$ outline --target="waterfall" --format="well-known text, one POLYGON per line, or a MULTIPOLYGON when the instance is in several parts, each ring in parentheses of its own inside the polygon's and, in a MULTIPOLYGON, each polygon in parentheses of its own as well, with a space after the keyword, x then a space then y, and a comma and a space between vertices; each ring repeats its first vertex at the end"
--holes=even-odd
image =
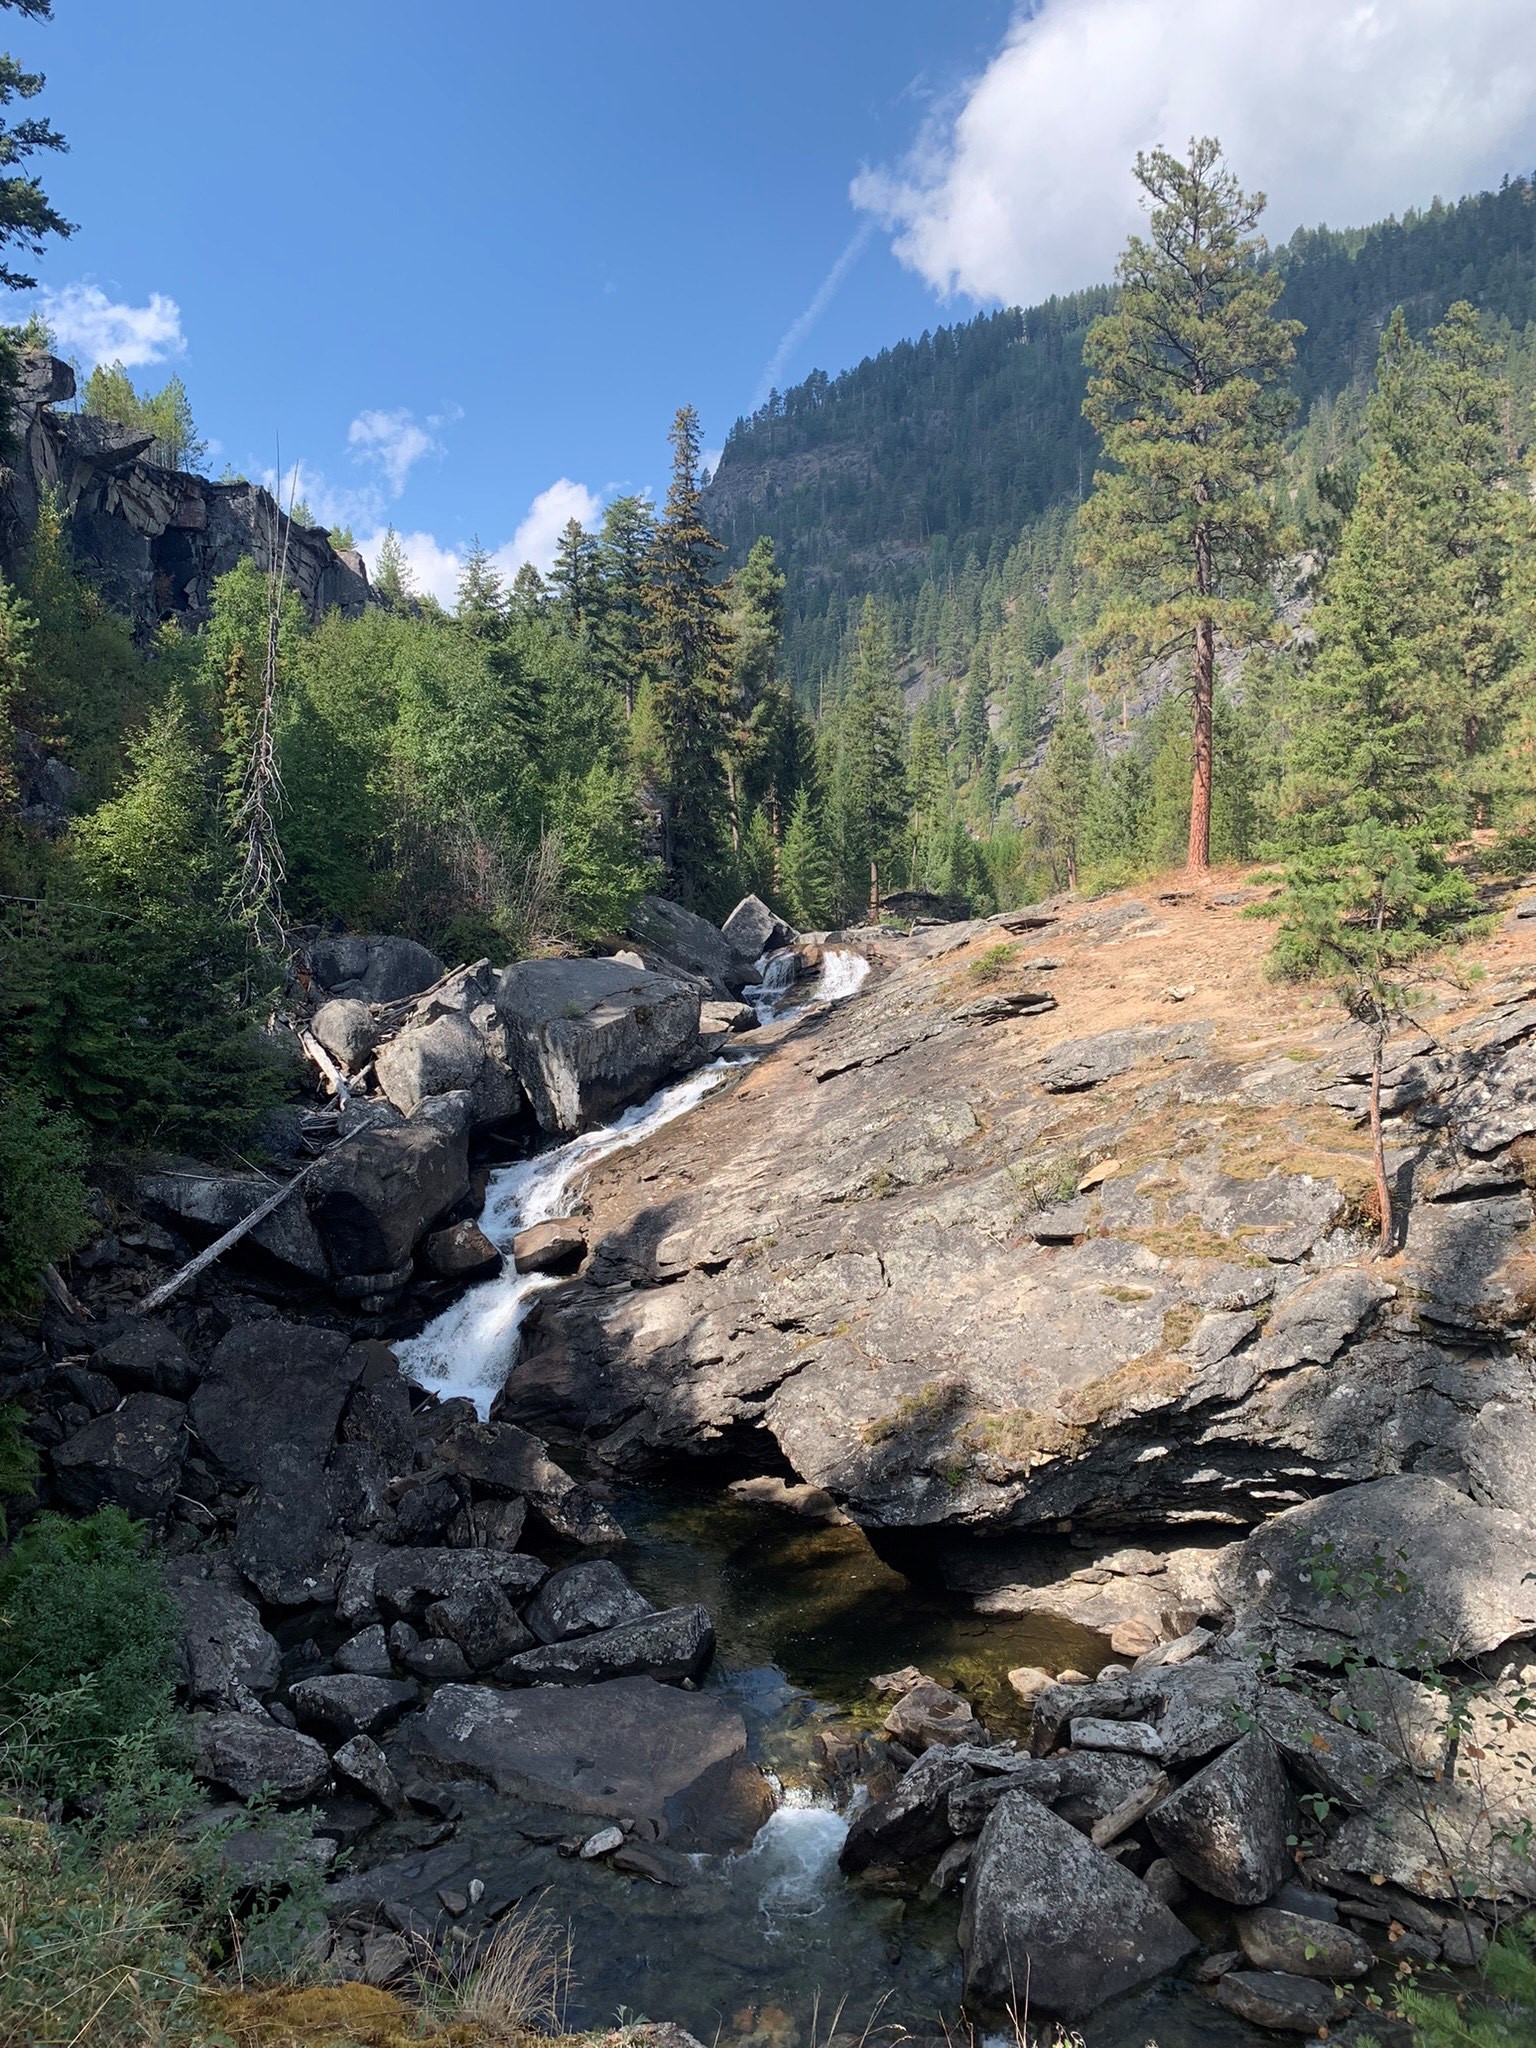
POLYGON ((758 961, 759 982, 744 991, 744 999, 755 1003, 760 1025, 798 1015, 815 1006, 837 1004, 858 992, 869 971, 869 961, 847 948, 825 948, 819 973, 809 984, 810 992, 804 1001, 786 1006, 785 999, 797 985, 798 959, 792 948, 785 948, 758 961))
POLYGON ((598 1161, 638 1143, 694 1107, 740 1065, 721 1058, 622 1114, 612 1125, 583 1134, 561 1146, 493 1173, 479 1224, 484 1233, 509 1257, 500 1276, 473 1288, 411 1339, 394 1346, 405 1375, 443 1397, 468 1396, 484 1417, 516 1360, 519 1332, 535 1296, 557 1282, 549 1275, 516 1273, 509 1256, 512 1240, 522 1228, 568 1214, 580 1176, 598 1161))
POLYGON ((821 980, 816 999, 823 1003, 834 1004, 845 1000, 858 992, 870 970, 870 961, 850 949, 829 949, 824 953, 821 980))

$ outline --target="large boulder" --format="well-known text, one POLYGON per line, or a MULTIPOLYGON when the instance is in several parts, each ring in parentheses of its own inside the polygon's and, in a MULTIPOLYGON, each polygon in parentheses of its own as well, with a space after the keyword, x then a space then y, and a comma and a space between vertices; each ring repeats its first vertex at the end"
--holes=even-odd
POLYGON ((749 895, 736 906, 722 927, 722 935, 728 945, 747 962, 754 963, 764 955, 795 943, 798 934, 757 896, 749 895))
POLYGON ((1146 1886, 1027 1792, 1017 1791, 1001 1799, 984 1827, 968 1872, 960 1938, 965 1960, 965 2003, 999 2018, 1027 1992, 1030 2008, 1070 2019, 1087 2013, 1114 1996, 1154 1980, 1171 1969, 1197 1945, 1195 1939, 1146 1886))
POLYGON ((524 1553, 489 1550, 441 1550, 429 1548, 402 1548, 381 1552, 373 1567, 371 1592, 387 1613, 408 1620, 421 1620, 431 1605, 487 1584, 514 1598, 530 1594, 546 1576, 546 1567, 524 1553))
POLYGON ((1181 1875, 1216 1897, 1238 1905, 1258 1905, 1269 1899, 1292 1870, 1288 1839, 1295 1831, 1295 1805, 1278 1749, 1268 1736, 1255 1728, 1151 1811, 1146 1824, 1162 1853, 1181 1875))
POLYGON ((466 1130, 427 1120, 414 1120, 399 1126, 371 1129, 341 1144, 316 1169, 307 1188, 310 1214, 337 1276, 390 1275, 409 1264, 418 1241, 470 1189, 466 1130))
POLYGON ((843 1869, 853 1874, 876 1862, 907 1862, 937 1855, 949 1842, 953 1833, 946 1814, 951 1795, 967 1786, 975 1775, 974 1750, 937 1746, 928 1750, 904 1775, 891 1794, 862 1808, 853 1818, 838 1858, 843 1869))
POLYGON ((1429 1475, 1405 1474, 1332 1493, 1276 1516, 1247 1538, 1230 1569, 1229 1595, 1245 1619, 1299 1627, 1353 1640, 1373 1659, 1391 1666, 1474 1658, 1514 1639, 1536 1635, 1536 1584, 1529 1580, 1532 1544, 1529 1523, 1515 1513, 1481 1506, 1451 1486, 1429 1475))
POLYGON ((738 1712, 711 1692, 685 1693, 636 1676, 580 1688, 552 1687, 505 1693, 489 1687, 443 1686, 410 1729, 409 1741, 423 1765, 438 1774, 478 1777, 503 1794, 607 1819, 649 1819, 667 1823, 669 1844, 679 1849, 725 1849, 746 1846, 772 1804, 766 1786, 746 1755, 746 1728, 738 1712))
POLYGON ((154 1392, 179 1400, 186 1400, 196 1387, 202 1371, 175 1333, 163 1324, 147 1318, 136 1319, 92 1356, 93 1369, 108 1376, 120 1387, 129 1392, 154 1392))
POLYGON ((419 1697, 414 1683, 369 1675, 338 1673, 301 1680, 291 1687, 289 1697, 299 1721, 320 1730, 322 1735, 343 1742, 361 1734, 373 1737, 393 1724, 419 1697))
POLYGON ((698 993, 681 983, 610 960, 539 960, 520 963, 504 971, 496 1003, 509 1032, 512 1063, 546 1132, 570 1135, 606 1121, 623 1108, 644 1098, 684 1063, 698 1041, 698 993))
POLYGON ((297 1607, 334 1600, 344 1559, 344 1498, 307 1445, 281 1442, 269 1445, 262 1454, 259 1487, 240 1509, 232 1554, 242 1573, 270 1606, 297 1607))
POLYGON ((281 1805, 297 1805, 322 1790, 330 1779, 330 1762, 323 1747, 311 1737, 279 1725, 263 1715, 224 1713, 211 1716, 199 1729, 194 1774, 199 1780, 218 1787, 241 1799, 254 1799, 266 1791, 281 1805))
POLYGON ((260 1697, 272 1691, 278 1681, 281 1657, 277 1643, 262 1625, 258 1609, 242 1595, 237 1577, 224 1560, 195 1555, 169 1561, 165 1571, 166 1586, 181 1612, 185 1629, 181 1665, 190 1704, 247 1713, 256 1712, 260 1697))
POLYGON ((348 1402, 374 1355, 374 1346, 350 1344, 343 1334, 324 1329, 267 1321, 234 1327, 219 1343, 188 1408, 188 1418, 202 1456, 222 1481, 246 1489, 261 1482, 265 1453, 274 1445, 290 1446, 308 1455, 317 1477, 348 1402))
POLYGON ((654 963, 662 974, 675 967, 703 984, 717 997, 735 996, 755 978, 753 966, 712 923, 668 899, 650 895, 642 896, 631 911, 628 930, 649 965, 654 963))
POLYGON ((380 1085, 388 1099, 407 1115, 429 1098, 462 1089, 474 1090, 487 1058, 485 1043, 467 1016, 451 1010, 402 1031, 379 1050, 374 1064, 380 1085))
POLYGON ((561 1643, 640 1619, 655 1611, 610 1560, 595 1560, 558 1570, 546 1580, 524 1615, 537 1640, 545 1644, 561 1643))
POLYGON ((439 1444, 440 1456, 479 1491, 504 1500, 524 1498, 551 1533, 567 1541, 588 1545, 624 1542, 624 1532, 611 1514, 549 1457, 543 1441, 510 1422, 496 1421, 486 1424, 462 1423, 439 1444))
POLYGON ((341 935, 311 940, 304 958, 313 983, 333 997, 342 996, 369 1003, 391 1003, 422 992, 443 978, 444 964, 424 946, 405 938, 341 935))
MULTIPOLYGON (((187 1233, 194 1241, 203 1242, 223 1234, 273 1196, 274 1181, 254 1174, 226 1174, 207 1169, 148 1174, 139 1178, 138 1197, 148 1211, 187 1233)), ((309 1278, 323 1280, 329 1276, 329 1261, 302 1200, 295 1194, 249 1232, 243 1242, 262 1251, 278 1263, 309 1278)))
POLYGON ((114 1411, 96 1417, 51 1452, 55 1492, 64 1503, 84 1514, 112 1505, 137 1518, 154 1519, 167 1511, 177 1490, 187 1446, 185 1405, 160 1395, 145 1393, 130 1395, 114 1411))
POLYGON ((374 1051, 379 1034, 368 1004, 353 998, 336 998, 325 1003, 316 1011, 311 1027, 314 1037, 336 1060, 345 1071, 354 1072, 361 1068, 374 1051))

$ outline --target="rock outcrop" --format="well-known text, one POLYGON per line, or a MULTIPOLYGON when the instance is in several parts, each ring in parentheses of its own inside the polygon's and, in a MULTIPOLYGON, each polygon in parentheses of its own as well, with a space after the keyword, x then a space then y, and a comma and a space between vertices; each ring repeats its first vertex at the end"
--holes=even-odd
POLYGON ((214 582, 249 557, 265 572, 286 551, 286 575, 313 620, 333 609, 354 617, 373 601, 364 564, 355 550, 336 551, 324 530, 293 523, 265 489, 248 482, 219 483, 151 462, 151 436, 105 420, 54 409, 75 396, 74 370, 51 355, 24 354, 10 423, 15 455, 0 479, 0 558, 9 577, 18 575, 44 492, 55 492, 81 572, 111 606, 147 635, 165 619, 198 626, 211 615, 214 582))
POLYGON ((569 1136, 591 1128, 647 1095, 684 1064, 698 1037, 699 1005, 697 994, 683 983, 611 960, 534 960, 511 967, 501 977, 495 1003, 509 1034, 511 1059, 544 1132, 569 1136))

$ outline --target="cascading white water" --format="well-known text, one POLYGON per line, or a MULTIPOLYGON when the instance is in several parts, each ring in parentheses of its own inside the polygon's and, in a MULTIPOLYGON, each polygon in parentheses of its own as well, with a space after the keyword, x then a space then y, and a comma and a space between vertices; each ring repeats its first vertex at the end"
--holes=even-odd
POLYGON ((777 1918, 803 1918, 820 1913, 826 1906, 830 1887, 836 1882, 839 1854, 848 1832, 848 1821, 829 1807, 811 1803, 791 1791, 760 1828, 749 1851, 737 1861, 733 1875, 741 1888, 755 1894, 759 1910, 771 1925, 777 1918))
POLYGON ((820 986, 815 1000, 828 1004, 840 1003, 857 993, 870 971, 870 961, 852 950, 839 948, 827 951, 824 955, 820 986))
MULTIPOLYGON (((741 1064, 720 1059, 627 1111, 610 1126, 580 1135, 564 1145, 493 1173, 479 1224, 487 1236, 506 1254, 520 1229, 567 1214, 578 1177, 601 1159, 636 1144, 690 1110, 741 1064)), ((503 1274, 471 1290, 413 1338, 394 1346, 406 1376, 444 1397, 468 1396, 484 1417, 515 1361, 519 1332, 534 1297, 556 1282, 548 1275, 517 1274, 509 1260, 503 1274)))
POLYGON ((806 1000, 797 1004, 785 1002, 797 985, 798 963, 794 950, 786 948, 758 962, 759 983, 744 990, 744 999, 755 1003, 760 1025, 766 1025, 782 1017, 793 1016, 818 1005, 832 1005, 857 993, 869 971, 870 962, 850 949, 830 948, 824 950, 821 969, 806 1000))

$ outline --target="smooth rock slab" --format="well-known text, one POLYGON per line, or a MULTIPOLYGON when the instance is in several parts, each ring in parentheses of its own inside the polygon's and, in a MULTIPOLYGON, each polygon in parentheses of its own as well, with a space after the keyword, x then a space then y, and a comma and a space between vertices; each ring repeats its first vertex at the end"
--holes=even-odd
POLYGON ((665 1820, 673 1847, 745 1846, 772 1805, 766 1786, 746 1756, 746 1730, 740 1714, 710 1693, 684 1693, 639 1676, 578 1688, 556 1687, 504 1692, 487 1686, 444 1685, 410 1728, 409 1741, 420 1763, 440 1774, 481 1777, 502 1794, 546 1803, 564 1810, 608 1818, 665 1820))
POLYGON ((1267 1735, 1254 1729, 1155 1808, 1146 1821, 1155 1842, 1181 1875, 1217 1897, 1239 1905, 1261 1905, 1292 1870, 1287 1836, 1293 1831, 1294 1804, 1279 1752, 1267 1735))
POLYGON ((542 1645, 515 1655, 497 1667, 497 1676, 506 1683, 578 1685, 642 1675, 673 1684, 700 1677, 714 1654, 715 1634, 710 1616, 702 1605, 689 1605, 654 1613, 616 1627, 556 1644, 542 1645))
POLYGON ((201 1781, 219 1786, 239 1799, 252 1799, 268 1789, 280 1805, 296 1804, 318 1793, 330 1779, 330 1762, 323 1747, 311 1737, 280 1726, 263 1716, 228 1713, 211 1716, 200 1728, 194 1774, 201 1781))
POLYGON ((1026 1978, 1031 2009, 1071 2019, 1090 2012, 1107 2000, 1162 1976, 1197 1946, 1195 1939, 1141 1882, 1027 1793, 1015 1792, 1001 1800, 985 1826, 968 1872, 960 1941, 965 1960, 965 2003, 999 2016, 1019 2001, 1026 1978))
POLYGON ((514 1264, 518 1273, 554 1271, 577 1265, 586 1254, 588 1241, 585 1229, 576 1219, 562 1218, 534 1224, 516 1234, 511 1245, 514 1264))

